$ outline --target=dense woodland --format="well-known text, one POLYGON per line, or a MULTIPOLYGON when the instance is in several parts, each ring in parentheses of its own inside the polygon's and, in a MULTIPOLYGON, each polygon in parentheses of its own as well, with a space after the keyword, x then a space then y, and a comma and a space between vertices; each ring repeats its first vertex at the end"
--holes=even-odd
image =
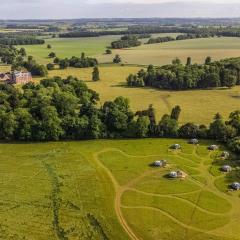
POLYGON ((128 86, 133 86, 138 87, 149 86, 162 89, 179 90, 195 89, 199 89, 219 87, 231 87, 235 85, 240 85, 240 59, 238 58, 212 62, 210 57, 207 57, 203 65, 193 64, 191 62, 191 58, 189 57, 186 64, 182 64, 179 59, 174 59, 172 64, 160 67, 154 67, 150 65, 147 70, 141 70, 135 75, 131 74, 127 79, 128 86))
POLYGON ((84 82, 72 77, 66 79, 56 78, 42 80, 39 84, 29 83, 25 85, 21 89, 12 85, 4 84, 0 84, 0 139, 5 140, 43 141, 65 139, 87 139, 110 138, 132 138, 155 137, 210 138, 224 143, 228 143, 232 150, 236 152, 240 152, 240 111, 231 113, 228 121, 224 121, 220 114, 216 114, 213 121, 209 127, 188 123, 180 126, 178 122, 180 116, 181 110, 180 106, 173 107, 171 114, 165 114, 158 123, 154 108, 150 105, 148 109, 134 113, 130 108, 129 100, 123 97, 118 97, 113 101, 108 101, 98 108, 99 96, 95 91, 89 89, 84 82))

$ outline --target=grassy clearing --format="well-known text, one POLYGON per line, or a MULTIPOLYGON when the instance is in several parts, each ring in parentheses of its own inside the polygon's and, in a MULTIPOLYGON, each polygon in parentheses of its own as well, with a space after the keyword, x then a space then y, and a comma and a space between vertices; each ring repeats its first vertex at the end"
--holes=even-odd
MULTIPOLYGON (((194 39, 188 40, 176 41, 159 44, 143 45, 139 47, 130 49, 116 50, 113 51, 113 54, 120 54, 124 63, 131 64, 139 64, 146 65, 150 64, 159 65, 169 64, 174 58, 178 57, 185 63, 188 56, 192 57, 193 63, 203 63, 207 56, 211 56, 215 60, 219 60, 224 58, 235 57, 240 57, 240 43, 239 38, 232 38, 222 37, 220 38, 194 39)), ((112 56, 103 55, 99 55, 98 58, 100 62, 110 62, 112 57, 112 56)))
MULTIPOLYGON (((48 143, 16 144, 0 144, 0 235, 2 239, 32 239, 100 239, 109 240, 114 239, 125 240, 130 239, 122 227, 123 221, 134 232, 138 239, 162 239, 166 240, 181 239, 188 240, 203 239, 225 240, 240 239, 236 226, 240 224, 240 209, 238 193, 227 192, 227 182, 222 183, 223 190, 218 190, 213 183, 219 177, 213 177, 209 171, 209 166, 201 163, 206 159, 214 163, 207 150, 202 152, 201 156, 197 154, 199 148, 206 149, 208 142, 203 142, 200 148, 189 145, 183 140, 155 139, 142 139, 144 140, 92 141, 48 143), (207 180, 205 184, 194 179, 190 172, 186 181, 170 180, 165 177, 166 173, 172 169, 183 167, 193 162, 191 169, 197 169, 197 175, 207 180), (153 160, 166 158, 170 164, 167 169, 156 169, 148 166, 153 160), (183 152, 168 151, 168 146, 177 141, 183 146, 183 152), (119 212, 115 212, 117 208, 125 220, 118 222, 119 212), (117 180, 114 192, 112 182, 113 178, 117 180), (119 201, 114 202, 115 196, 119 201)), ((235 176, 234 181, 239 177, 235 176)), ((224 180, 225 175, 221 175, 224 180)))
POLYGON ((145 109, 152 103, 156 109, 157 117, 159 118, 164 114, 170 112, 172 108, 177 104, 181 106, 182 110, 180 121, 182 123, 191 121, 198 123, 209 124, 215 113, 220 112, 225 117, 227 117, 231 111, 234 111, 239 108, 240 100, 240 87, 235 87, 231 89, 196 90, 188 91, 166 91, 148 88, 130 88, 126 86, 126 77, 131 73, 136 73, 140 68, 138 67, 122 66, 108 66, 104 67, 99 67, 101 80, 98 82, 92 82, 91 77, 92 69, 71 69, 50 71, 48 76, 60 76, 65 77, 72 75, 84 80, 90 88, 95 90, 100 94, 101 104, 108 100, 112 100, 118 96, 123 96, 130 99, 131 106, 134 111, 145 109))

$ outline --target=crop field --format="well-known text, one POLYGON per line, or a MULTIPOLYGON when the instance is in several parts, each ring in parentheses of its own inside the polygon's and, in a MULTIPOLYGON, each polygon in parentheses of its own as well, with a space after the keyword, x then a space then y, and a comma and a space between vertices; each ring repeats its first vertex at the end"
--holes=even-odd
POLYGON ((0 144, 0 232, 0 239, 70 239, 88 239, 151 240, 161 239, 166 240, 196 240, 200 239, 223 240, 239 240, 240 208, 240 202, 239 193, 230 191, 227 186, 234 181, 239 181, 240 177, 237 173, 238 165, 237 157, 232 155, 230 160, 223 160, 218 157, 222 150, 210 152, 206 149, 210 142, 202 142, 197 146, 187 144, 185 140, 153 139, 144 139, 140 140, 106 140, 73 142, 14 144, 0 144), (183 170, 187 175, 186 180, 172 179, 166 177, 170 170, 183 170), (158 159, 165 159, 168 164, 166 168, 154 168, 149 165, 158 159), (219 168, 227 162, 233 167, 233 172, 226 174, 222 173, 219 168), (168 147, 176 142, 182 145, 182 150, 174 151, 168 147))
MULTIPOLYGON (((192 57, 193 63, 203 63, 207 56, 211 56, 215 60, 219 60, 224 58, 235 57, 240 57, 240 43, 239 38, 222 37, 220 38, 216 38, 196 39, 177 41, 163 43, 157 44, 143 45, 139 47, 128 49, 114 50, 113 55, 118 53, 122 57, 122 61, 127 64, 136 64, 147 65, 151 64, 158 65, 170 64, 173 59, 177 57, 181 59, 185 63, 188 56, 192 57)), ((98 58, 100 62, 109 62, 112 60, 112 56, 104 55, 99 55, 98 58)))
POLYGON ((104 103, 105 101, 112 100, 118 96, 123 96, 129 98, 131 107, 134 111, 146 109, 151 104, 153 104, 158 118, 159 118, 164 114, 169 113, 174 105, 180 105, 182 109, 180 123, 183 123, 191 121, 196 123, 209 124, 215 113, 220 112, 224 117, 228 117, 230 112, 240 108, 240 87, 238 86, 231 89, 194 90, 188 91, 168 91, 149 88, 131 88, 126 86, 126 77, 131 73, 135 73, 141 68, 130 66, 104 66, 99 68, 101 81, 95 82, 91 81, 92 73, 92 69, 75 69, 69 68, 65 70, 59 70, 49 71, 49 76, 59 76, 66 77, 70 75, 78 77, 80 79, 85 81, 90 88, 96 91, 100 94, 101 103, 104 103))

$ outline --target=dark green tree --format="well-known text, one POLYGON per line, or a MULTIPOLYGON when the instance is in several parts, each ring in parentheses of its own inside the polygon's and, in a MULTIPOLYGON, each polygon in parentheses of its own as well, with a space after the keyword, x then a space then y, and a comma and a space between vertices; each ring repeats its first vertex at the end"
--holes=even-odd
POLYGON ((95 81, 99 81, 100 79, 100 75, 99 70, 97 66, 96 65, 93 69, 92 76, 92 80, 95 81))

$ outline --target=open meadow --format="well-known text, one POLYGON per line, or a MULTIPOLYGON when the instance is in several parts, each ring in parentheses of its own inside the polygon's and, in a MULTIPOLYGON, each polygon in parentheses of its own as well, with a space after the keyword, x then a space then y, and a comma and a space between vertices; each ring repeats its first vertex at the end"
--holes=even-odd
POLYGON ((57 38, 45 39, 45 44, 41 45, 24 45, 18 47, 24 47, 26 50, 28 55, 34 56, 37 61, 42 64, 46 64, 53 61, 51 58, 48 58, 48 54, 54 51, 59 58, 69 58, 73 56, 80 56, 83 51, 87 56, 92 56, 105 53, 106 47, 111 45, 111 42, 116 40, 121 36, 104 36, 102 37, 79 38, 57 38), (53 47, 49 49, 46 48, 49 43, 53 47))
POLYGON ((129 98, 131 107, 134 111, 146 109, 151 104, 153 104, 158 118, 160 118, 163 114, 170 113, 171 109, 176 105, 180 105, 182 109, 180 120, 180 123, 191 122, 206 124, 209 124, 215 113, 220 112, 224 117, 228 117, 229 113, 239 108, 240 104, 240 87, 238 86, 231 89, 194 90, 184 91, 170 91, 148 88, 132 88, 126 86, 126 78, 131 73, 135 73, 141 68, 130 66, 103 66, 99 68, 101 81, 95 82, 92 81, 92 68, 84 69, 69 68, 65 70, 57 70, 49 71, 49 77, 56 76, 66 77, 70 75, 77 77, 87 83, 88 87, 96 91, 100 94, 100 98, 102 105, 105 101, 112 100, 118 96, 123 96, 129 98))
POLYGON ((112 239, 125 240, 129 239, 140 240, 144 239, 153 240, 159 239, 166 240, 196 240, 200 239, 223 240, 239 240, 240 208, 240 202, 239 193, 228 191, 228 185, 234 181, 239 181, 240 177, 236 170, 238 167, 235 155, 226 161, 233 167, 233 172, 225 174, 218 169, 227 162, 218 157, 222 149, 211 153, 207 149, 209 142, 202 141, 199 146, 188 145, 186 140, 152 139, 143 140, 112 140, 49 143, 9 144, 0 144, 0 177, 1 181, 0 190, 0 239, 62 239, 105 240, 112 239), (185 180, 167 178, 166 174, 173 170, 183 170, 187 175, 185 180), (165 159, 168 164, 166 168, 154 168, 149 165, 158 159, 165 159), (169 150, 169 146, 176 142, 181 144, 182 150, 175 151, 169 150))
MULTIPOLYGON (((176 41, 150 45, 144 44, 138 47, 126 49, 114 50, 112 54, 108 55, 105 54, 106 47, 110 46, 112 41, 119 39, 119 35, 116 36, 108 36, 84 38, 56 38, 46 39, 44 45, 24 45, 19 47, 24 47, 26 50, 28 55, 32 55, 39 63, 46 64, 52 61, 52 59, 47 57, 50 52, 55 52, 58 57, 62 58, 76 56, 80 56, 81 52, 85 52, 87 56, 93 56, 97 58, 100 63, 107 63, 111 62, 115 54, 119 54, 122 58, 123 63, 128 64, 148 65, 150 64, 159 65, 170 64, 174 58, 179 57, 184 63, 188 56, 192 57, 192 61, 198 63, 203 63, 207 56, 211 56, 215 60, 219 60, 224 58, 239 57, 240 53, 240 45, 239 38, 228 37, 195 39, 176 41), (52 45, 52 49, 47 49, 48 44, 52 45)), ((163 34, 153 34, 153 37, 166 36, 170 36, 175 37, 181 33, 165 33, 163 34)), ((142 39, 141 41, 144 43, 149 39, 142 39)))
MULTIPOLYGON (((240 57, 240 43, 239 38, 225 37, 220 38, 205 38, 185 40, 169 42, 157 44, 143 45, 138 47, 127 49, 114 50, 112 55, 118 54, 122 57, 122 61, 127 64, 131 64, 150 65, 148 64, 161 65, 170 64, 174 58, 178 57, 185 63, 188 57, 192 57, 192 63, 203 63, 207 56, 211 56, 213 60, 219 60, 225 58, 236 57, 240 57)), ((101 55, 97 56, 98 60, 103 63, 106 62, 111 62, 112 56, 105 55, 101 55)))

